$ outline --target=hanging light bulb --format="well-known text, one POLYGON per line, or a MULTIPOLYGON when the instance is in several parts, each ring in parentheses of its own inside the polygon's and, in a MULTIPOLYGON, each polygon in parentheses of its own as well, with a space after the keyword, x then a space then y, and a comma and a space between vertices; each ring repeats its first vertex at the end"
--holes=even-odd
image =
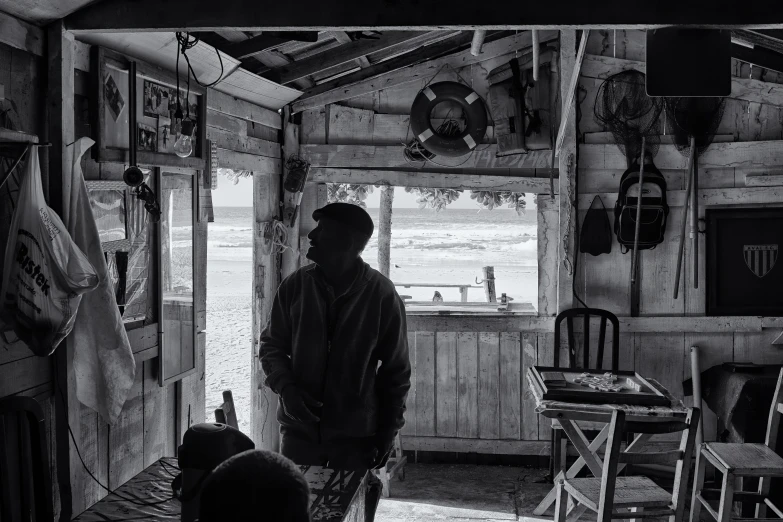
POLYGON ((192 137, 194 126, 193 122, 188 119, 183 119, 182 124, 181 133, 174 144, 173 149, 177 156, 184 158, 189 156, 193 153, 192 137))

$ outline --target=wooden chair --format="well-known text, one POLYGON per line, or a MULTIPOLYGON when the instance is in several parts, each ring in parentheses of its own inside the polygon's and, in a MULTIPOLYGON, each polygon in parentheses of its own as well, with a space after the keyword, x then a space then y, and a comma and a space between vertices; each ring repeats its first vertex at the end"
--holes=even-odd
POLYGON ((393 450, 385 466, 378 470, 373 471, 381 481, 382 485, 382 496, 387 499, 391 494, 390 487, 391 479, 397 476, 400 481, 405 480, 405 466, 407 463, 407 458, 403 453, 399 432, 395 437, 393 450))
MULTIPOLYGON (((588 369, 603 369, 607 321, 611 322, 612 328, 612 347, 609 365, 611 371, 616 372, 619 366, 619 321, 613 313, 602 309, 588 308, 576 308, 566 310, 558 314, 555 320, 554 343, 554 367, 561 368, 567 367, 571 368, 578 367, 577 358, 577 349, 574 331, 574 318, 583 318, 583 360, 581 368, 588 369), (596 356, 596 364, 592 366, 590 354, 590 320, 595 317, 600 318, 599 333, 596 356), (568 366, 561 364, 560 357, 561 335, 561 324, 566 321, 569 355, 568 366)), ((552 425, 550 460, 550 473, 553 480, 559 471, 566 468, 566 452, 568 439, 563 434, 559 424, 555 421, 552 425)))
POLYGON ((756 504, 756 519, 775 520, 766 518, 768 508, 774 512, 777 517, 783 518, 783 510, 770 499, 770 485, 772 478, 783 477, 783 459, 775 452, 781 416, 783 412, 783 370, 781 368, 769 415, 765 443, 721 443, 713 442, 703 443, 698 449, 693 501, 691 511, 691 522, 698 522, 702 506, 719 522, 727 522, 731 520, 754 520, 733 516, 733 502, 750 502, 756 504), (707 461, 723 476, 721 489, 704 489, 704 479, 707 461), (741 490, 741 477, 759 477, 757 492, 745 492, 741 490), (717 511, 710 505, 709 500, 719 500, 717 511), (735 491, 735 481, 739 483, 739 491, 735 491))
POLYGON ((612 416, 600 478, 581 478, 565 479, 557 484, 557 496, 554 522, 574 521, 588 509, 597 514, 597 522, 608 522, 613 519, 668 518, 669 522, 680 522, 683 518, 695 439, 700 413, 699 408, 692 408, 684 421, 676 420, 664 420, 645 422, 626 421, 624 411, 616 410, 612 416), (646 434, 661 434, 683 432, 677 450, 653 452, 620 452, 625 433, 646 434), (672 493, 668 492, 647 477, 641 476, 617 476, 626 464, 656 464, 661 465, 674 464, 676 468, 675 478, 672 493))
POLYGON ((229 390, 225 390, 222 394, 224 402, 215 410, 215 418, 216 422, 228 425, 238 430, 238 422, 235 409, 232 392, 229 390))
POLYGON ((43 410, 36 400, 30 397, 13 396, 0 399, 0 520, 51 521, 53 517, 52 485, 43 410))

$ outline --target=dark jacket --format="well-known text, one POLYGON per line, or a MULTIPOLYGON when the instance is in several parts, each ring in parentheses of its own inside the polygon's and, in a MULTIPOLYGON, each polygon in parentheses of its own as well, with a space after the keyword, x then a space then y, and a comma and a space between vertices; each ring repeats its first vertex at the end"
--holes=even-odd
POLYGON ((299 423, 286 416, 280 403, 277 416, 283 430, 290 428, 317 441, 324 441, 373 436, 390 437, 403 426, 406 396, 410 387, 411 370, 408 351, 406 318, 404 304, 390 280, 360 260, 360 269, 351 287, 341 296, 335 297, 320 268, 313 264, 298 270, 283 281, 277 290, 267 326, 261 334, 260 357, 267 384, 278 396, 285 385, 294 384, 324 405, 316 414, 322 419, 319 423, 299 423))

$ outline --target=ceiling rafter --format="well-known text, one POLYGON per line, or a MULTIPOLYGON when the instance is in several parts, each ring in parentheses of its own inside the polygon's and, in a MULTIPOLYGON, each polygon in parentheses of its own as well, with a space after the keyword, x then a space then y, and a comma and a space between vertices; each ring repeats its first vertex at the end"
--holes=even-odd
POLYGON ((282 84, 286 84, 298 79, 316 74, 321 71, 353 61, 370 53, 386 49, 403 44, 408 40, 420 35, 420 32, 406 31, 386 32, 377 39, 366 39, 358 40, 345 44, 336 43, 336 47, 324 52, 320 52, 307 58, 300 59, 289 65, 282 67, 274 72, 279 72, 282 84))

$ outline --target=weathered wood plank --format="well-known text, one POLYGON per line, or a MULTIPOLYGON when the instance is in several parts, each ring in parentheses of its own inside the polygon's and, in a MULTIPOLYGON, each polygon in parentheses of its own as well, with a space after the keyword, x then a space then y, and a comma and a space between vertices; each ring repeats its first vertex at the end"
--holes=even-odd
MULTIPOLYGON (((411 386, 406 399, 406 411, 404 417, 405 423, 400 432, 401 436, 405 438, 416 435, 416 386, 417 378, 416 373, 417 369, 415 364, 412 364, 411 386)), ((411 361, 416 361, 416 332, 408 326, 408 331, 407 335, 408 341, 409 357, 411 361)))
MULTIPOLYGON (((576 188, 576 157, 577 153, 576 134, 576 104, 572 102, 576 97, 568 90, 577 86, 571 86, 573 74, 578 74, 585 45, 580 45, 580 58, 576 57, 576 30, 562 30, 560 34, 560 98, 562 105, 562 114, 558 140, 560 144, 558 151, 559 184, 563 197, 559 198, 559 213, 557 305, 558 312, 571 308, 573 304, 573 287, 574 275, 576 220, 577 216, 573 204, 573 195, 576 188), (565 121, 570 122, 564 126, 565 121)), ((587 38, 587 34, 583 33, 582 39, 587 38)), ((582 160, 580 155, 580 165, 582 160)))
POLYGON ((0 11, 0 43, 8 45, 12 47, 32 54, 36 56, 44 56, 45 42, 44 30, 4 12, 0 11))
POLYGON ((436 332, 436 369, 435 373, 436 385, 435 395, 436 399, 436 432, 438 436, 453 437, 457 436, 457 420, 460 414, 457 409, 457 334, 453 332, 436 332))
MULTIPOLYGON (((777 187, 757 186, 753 187, 746 187, 703 189, 699 189, 699 207, 706 206, 741 204, 773 204, 783 202, 783 188, 777 187)), ((583 193, 579 195, 579 208, 588 208, 594 196, 600 195, 607 209, 615 205, 617 198, 617 192, 606 192, 602 193, 583 193)), ((670 207, 683 207, 685 202, 685 190, 669 190, 667 194, 667 202, 670 207)))
POLYGON ((415 31, 394 31, 383 33, 380 38, 367 40, 359 40, 347 43, 325 53, 320 53, 308 58, 299 60, 291 64, 277 69, 280 75, 279 82, 285 84, 309 76, 325 69, 346 63, 369 54, 387 49, 396 46, 401 49, 405 49, 403 43, 422 34, 415 31))
MULTIPOLYGON (((780 141, 752 141, 746 142, 713 143, 699 157, 699 168, 723 168, 730 167, 759 168, 783 166, 783 150, 780 146, 780 141)), ((626 158, 615 145, 601 144, 582 144, 580 148, 580 167, 596 169, 625 169, 627 164, 626 158)), ((656 167, 660 169, 687 169, 687 157, 680 153, 674 145, 662 144, 655 158, 656 167)))
POLYGON ((457 315, 453 314, 447 315, 418 314, 407 312, 407 319, 408 331, 441 331, 474 332, 480 331, 493 332, 517 331, 524 332, 551 332, 554 324, 554 317, 543 318, 532 315, 478 316, 470 314, 457 315))
MULTIPOLYGON (((371 92, 430 77, 447 64, 454 68, 458 68, 481 62, 499 56, 505 55, 532 45, 532 38, 530 33, 523 33, 516 36, 506 37, 484 45, 481 54, 477 57, 471 55, 469 49, 435 60, 430 60, 398 70, 394 70, 372 77, 365 77, 355 82, 324 92, 317 87, 310 92, 306 91, 305 96, 310 96, 293 103, 293 111, 296 112, 359 96, 371 92), (319 93, 311 95, 314 91, 319 93)), ((540 43, 557 39, 557 31, 540 31, 540 43)))
POLYGON ((0 373, 3 377, 0 380, 0 397, 6 396, 21 392, 52 381, 52 373, 51 364, 48 359, 34 356, 27 357, 0 365, 0 373))
POLYGON ((31 357, 35 354, 21 341, 17 341, 11 344, 6 344, 0 337, 0 366, 12 362, 31 357))
POLYGON ((524 378, 522 372, 522 348, 520 334, 516 332, 505 332, 500 334, 500 350, 499 357, 500 373, 499 390, 500 428, 499 439, 520 439, 522 431, 521 424, 521 406, 522 402, 521 391, 521 385, 524 378))
POLYGON ((499 361, 500 357, 499 334, 492 332, 481 332, 478 336, 478 357, 479 371, 478 394, 479 429, 479 438, 490 439, 499 439, 500 429, 499 425, 500 413, 499 407, 500 397, 499 378, 500 380, 499 361))
POLYGON ((143 388, 144 374, 143 367, 137 367, 135 379, 122 410, 116 422, 109 428, 109 440, 110 454, 108 487, 113 490, 123 484, 144 469, 144 411, 143 388))
POLYGON ((489 440, 466 438, 417 437, 406 437, 404 444, 405 450, 420 451, 447 452, 506 455, 545 456, 549 454, 549 441, 525 440, 489 440))
POLYGON ((314 167, 310 171, 310 181, 316 183, 335 183, 386 184, 394 186, 410 186, 436 188, 452 188, 460 190, 482 189, 486 190, 509 191, 529 193, 549 193, 550 189, 549 179, 532 176, 500 175, 392 170, 387 170, 351 168, 336 168, 314 167))
POLYGON ((753 362, 759 364, 780 364, 783 348, 781 345, 773 345, 772 343, 780 334, 780 330, 765 330, 762 332, 735 333, 734 338, 734 362, 753 362))
POLYGON ((144 361, 141 366, 143 370, 143 467, 147 467, 162 457, 172 455, 168 451, 172 449, 174 439, 173 420, 166 417, 167 411, 166 407, 169 391, 173 392, 175 388, 172 386, 160 387, 158 380, 158 361, 144 361))
POLYGON ((196 365, 197 371, 193 374, 186 377, 176 383, 177 422, 176 445, 180 445, 185 432, 193 424, 203 423, 205 419, 205 367, 206 333, 201 332, 196 335, 196 365))
MULTIPOLYGON (((540 366, 552 366, 554 363, 554 333, 539 333, 537 336, 537 360, 536 364, 540 366)), ((539 416, 538 429, 538 441, 549 441, 551 436, 551 420, 539 416)), ((554 324, 550 330, 550 332, 554 332, 554 324)), ((527 374, 525 378, 527 382, 527 374)))
MULTIPOLYGON (((538 216, 537 223, 538 286, 538 316, 555 316, 557 312, 557 293, 559 233, 559 195, 553 202, 550 195, 539 195, 536 199, 538 216)), ((559 179, 554 185, 559 188, 559 179)))
POLYGON ((243 170, 250 171, 261 174, 271 174, 278 175, 282 165, 280 159, 234 151, 222 148, 218 148, 218 165, 222 168, 229 168, 235 170, 243 170))
POLYGON ((521 373, 520 377, 521 393, 521 427, 520 438, 524 440, 539 440, 539 416, 535 410, 536 403, 532 393, 529 388, 528 381, 526 377, 528 369, 538 364, 538 339, 536 334, 532 333, 525 333, 521 335, 521 373))
POLYGON ((421 436, 435 436, 436 430, 435 375, 435 334, 431 332, 416 332, 416 356, 415 360, 416 368, 416 435, 421 436))
MULTIPOLYGON (((285 208, 293 208, 297 202, 297 197, 301 198, 303 195, 296 195, 286 191, 283 200, 284 207, 283 220, 288 230, 289 244, 289 248, 285 250, 282 255, 281 276, 284 278, 296 271, 299 267, 299 257, 300 255, 298 239, 300 235, 300 223, 301 207, 296 209, 293 223, 289 222, 285 215, 285 208)), ((284 135, 284 150, 286 159, 299 154, 300 134, 300 125, 289 122, 288 111, 286 107, 285 112, 284 135)), ((284 180, 286 172, 284 168, 282 174, 284 180)))
MULTIPOLYGON (((685 207, 675 207, 670 209, 666 225, 665 240, 654 249, 645 251, 639 267, 641 275, 641 293, 640 314, 645 315, 660 315, 675 316, 685 313, 684 303, 685 298, 673 299, 673 290, 678 254, 678 249, 680 233, 679 225, 685 207)), ((630 258, 632 254, 625 256, 630 258)))
MULTIPOLYGON (((730 98, 751 102, 783 106, 783 85, 753 79, 732 77, 732 86, 730 98)), ((593 78, 603 79, 626 70, 636 70, 645 73, 646 67, 644 61, 630 60, 605 56, 597 56, 588 54, 585 57, 581 72, 582 76, 593 78)))
POLYGON ((257 138, 234 133, 220 129, 216 127, 207 126, 207 138, 216 143, 219 148, 256 155, 277 158, 281 158, 281 149, 280 144, 257 138))
MULTIPOLYGON (((587 132, 583 134, 584 143, 591 144, 615 144, 616 142, 612 133, 607 131, 603 131, 601 132, 587 132)), ((713 143, 735 142, 733 134, 716 134, 713 139, 713 143)), ((661 144, 669 144, 674 143, 674 136, 671 134, 657 136, 661 144)))
MULTIPOLYGON (((333 167, 370 169, 375 168, 384 168, 419 167, 421 162, 410 164, 403 154, 403 146, 341 145, 311 145, 307 144, 300 147, 301 154, 315 167, 333 167)), ((469 157, 447 158, 438 158, 440 164, 445 167, 480 168, 550 168, 551 152, 546 150, 534 151, 524 154, 496 157, 497 145, 491 145, 480 150, 476 149, 469 157)), ((592 151, 594 156, 605 152, 592 151)), ((592 145, 588 147, 603 147, 599 145, 592 145)))
POLYGON ((478 389, 478 333, 469 331, 460 331, 457 335, 458 393, 458 409, 459 413, 457 432, 459 437, 468 438, 478 438, 479 432, 478 389))
POLYGON ((208 94, 208 109, 244 120, 255 122, 276 129, 282 129, 282 123, 280 115, 275 111, 270 110, 213 89, 209 89, 208 94))
POLYGON ((248 122, 239 118, 220 112, 208 108, 207 115, 207 126, 217 128, 241 136, 247 136, 248 122))

